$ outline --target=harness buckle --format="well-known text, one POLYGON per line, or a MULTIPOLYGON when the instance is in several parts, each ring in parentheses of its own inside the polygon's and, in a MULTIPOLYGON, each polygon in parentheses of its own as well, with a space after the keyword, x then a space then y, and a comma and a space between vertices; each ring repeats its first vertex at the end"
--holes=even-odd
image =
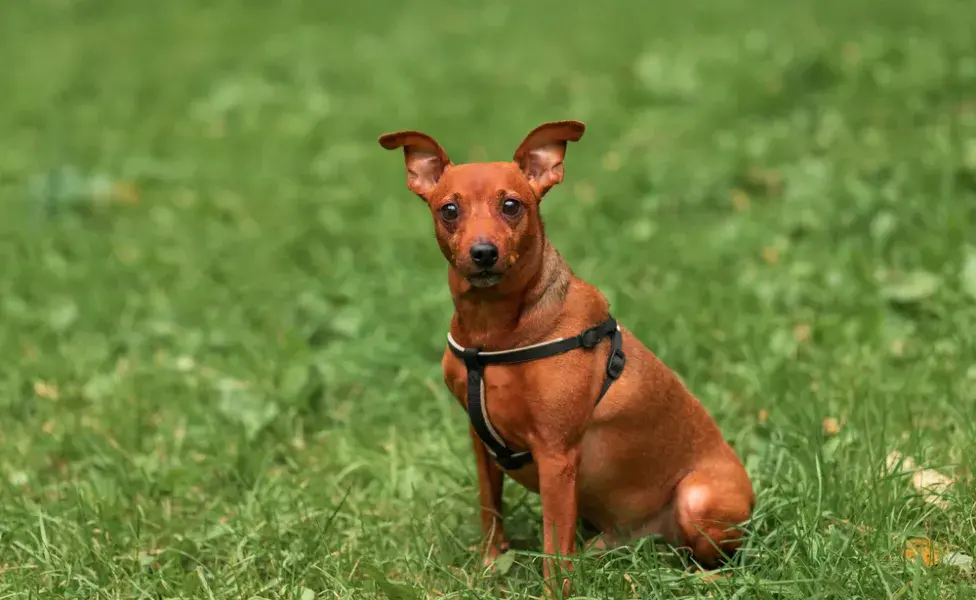
POLYGON ((468 368, 481 368, 482 366, 479 356, 480 350, 479 348, 463 348, 460 352, 460 357, 468 368))
POLYGON ((620 377, 624 369, 626 362, 626 357, 623 351, 619 349, 612 352, 608 360, 606 371, 608 377, 614 380, 620 377))
POLYGON ((600 333, 597 328, 591 328, 580 334, 580 345, 586 349, 591 349, 596 347, 600 342, 603 337, 600 333))

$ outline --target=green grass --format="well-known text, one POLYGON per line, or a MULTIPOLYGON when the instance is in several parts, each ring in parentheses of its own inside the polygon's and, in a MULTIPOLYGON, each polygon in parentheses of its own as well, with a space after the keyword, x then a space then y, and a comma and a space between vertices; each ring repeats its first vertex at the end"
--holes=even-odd
POLYGON ((479 541, 476 480, 464 415, 442 384, 439 364, 452 307, 427 211, 404 187, 401 158, 375 144, 378 133, 412 127, 437 136, 455 161, 509 158, 524 134, 543 121, 574 117, 588 123, 585 139, 569 148, 565 180, 543 204, 548 230, 578 275, 601 287, 616 316, 681 376, 707 407, 745 461, 759 494, 752 536, 731 577, 706 582, 652 542, 578 562, 575 592, 584 598, 963 598, 976 596, 976 573, 945 563, 927 566, 900 556, 906 537, 930 537, 941 550, 976 553, 976 133, 976 52, 970 32, 976 9, 960 1, 855 0, 521 3, 351 2, 8 0, 0 9, 0 454, 0 598, 531 598, 542 590, 539 498, 509 483, 507 526, 522 548, 505 574, 485 575, 471 547, 479 541), (907 476, 886 472, 885 458, 893 449, 956 480, 943 508, 924 501, 907 476), (842 424, 835 437, 822 432, 827 417, 842 424))

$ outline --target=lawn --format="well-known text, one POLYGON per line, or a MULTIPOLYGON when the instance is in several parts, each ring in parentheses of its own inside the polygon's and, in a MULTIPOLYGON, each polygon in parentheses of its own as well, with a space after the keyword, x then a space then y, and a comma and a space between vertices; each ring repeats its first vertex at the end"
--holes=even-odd
POLYGON ((746 464, 759 495, 750 542, 721 576, 695 574, 668 547, 649 541, 577 563, 575 593, 582 598, 976 598, 976 245, 976 7, 955 0, 852 0, 629 2, 396 2, 8 0, 0 7, 0 478, 0 598, 293 598, 298 599, 535 598, 542 592, 539 498, 509 483, 507 525, 520 547, 495 573, 485 573, 472 547, 478 543, 477 486, 465 416, 444 387, 439 366, 452 307, 427 208, 404 188, 402 158, 375 143, 381 132, 416 128, 435 135, 456 162, 508 159, 523 136, 540 122, 570 118, 586 122, 587 135, 568 150, 565 181, 543 203, 548 232, 578 275, 601 287, 617 318, 677 372, 708 409, 746 464))

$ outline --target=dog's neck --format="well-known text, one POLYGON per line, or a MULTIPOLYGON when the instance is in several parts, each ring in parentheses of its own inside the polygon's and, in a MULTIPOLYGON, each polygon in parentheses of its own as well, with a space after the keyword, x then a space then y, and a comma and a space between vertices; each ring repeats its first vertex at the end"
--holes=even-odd
POLYGON ((471 286, 458 274, 452 270, 449 279, 455 310, 451 326, 451 334, 457 342, 467 347, 480 347, 487 351, 504 350, 546 341, 562 315, 565 305, 564 301, 572 280, 572 273, 568 265, 547 239, 543 238, 541 245, 537 250, 521 258, 520 272, 512 273, 510 279, 492 288, 479 289, 471 286))

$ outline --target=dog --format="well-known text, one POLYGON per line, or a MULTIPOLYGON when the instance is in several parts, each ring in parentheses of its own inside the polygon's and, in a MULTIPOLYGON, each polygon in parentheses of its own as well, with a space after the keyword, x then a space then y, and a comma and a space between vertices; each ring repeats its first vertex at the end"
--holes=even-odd
POLYGON ((577 277, 547 238, 539 209, 545 193, 563 180, 566 145, 580 140, 586 127, 576 120, 542 123, 525 137, 509 162, 452 163, 440 144, 424 132, 404 131, 379 136, 382 148, 404 150, 407 188, 426 202, 432 215, 437 242, 448 263, 448 281, 455 308, 442 361, 445 385, 468 412, 477 472, 486 566, 509 547, 501 515, 504 474, 541 496, 545 560, 543 570, 547 595, 554 595, 561 571, 563 594, 569 593, 569 557, 575 553, 577 521, 581 520, 598 530, 591 546, 605 550, 650 535, 660 536, 675 546, 688 549, 697 563, 708 569, 719 565, 742 545, 740 526, 751 518, 756 498, 746 469, 702 404, 667 366, 610 315, 608 300, 593 286, 577 277))

